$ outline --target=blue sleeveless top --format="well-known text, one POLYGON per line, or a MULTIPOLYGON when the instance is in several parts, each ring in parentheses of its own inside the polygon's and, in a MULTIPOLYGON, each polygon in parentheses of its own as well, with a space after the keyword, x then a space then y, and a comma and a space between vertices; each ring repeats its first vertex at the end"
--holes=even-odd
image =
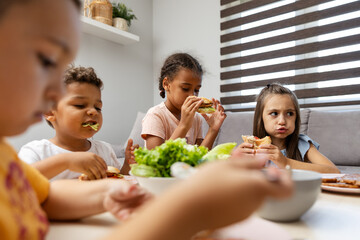
MULTIPOLYGON (((300 133, 298 143, 298 148, 302 158, 302 161, 304 161, 305 154, 306 154, 310 147, 310 143, 311 143, 315 146, 318 151, 320 145, 316 142, 311 139, 311 138, 306 135, 300 133)), ((282 149, 284 150, 281 150, 282 154, 286 157, 287 157, 286 153, 286 149, 282 149)))
MULTIPOLYGON (((300 153, 302 158, 302 161, 304 161, 305 154, 306 154, 310 147, 310 143, 312 143, 316 148, 318 151, 320 145, 316 142, 311 139, 311 138, 304 134, 299 134, 298 147, 300 153)), ((277 166, 276 164, 269 160, 268 167, 269 165, 273 166, 277 166)), ((284 149, 280 152, 286 157, 287 157, 286 153, 286 149, 284 149)))

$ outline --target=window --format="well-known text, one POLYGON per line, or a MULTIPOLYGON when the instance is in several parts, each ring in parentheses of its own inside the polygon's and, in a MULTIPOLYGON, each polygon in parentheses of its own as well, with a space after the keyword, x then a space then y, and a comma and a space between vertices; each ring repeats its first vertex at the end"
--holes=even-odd
POLYGON ((360 0, 314 0, 310 1, 302 0, 261 0, 247 1, 221 0, 221 90, 222 94, 221 101, 227 111, 249 111, 255 108, 255 96, 267 83, 279 82, 288 87, 296 93, 301 107, 312 107, 349 106, 360 105, 360 0))

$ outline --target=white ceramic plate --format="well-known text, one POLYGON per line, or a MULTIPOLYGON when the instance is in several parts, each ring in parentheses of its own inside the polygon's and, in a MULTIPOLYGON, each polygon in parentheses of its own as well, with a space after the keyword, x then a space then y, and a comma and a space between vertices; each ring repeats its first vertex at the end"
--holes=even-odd
POLYGON ((292 239, 288 232, 281 227, 271 222, 255 216, 243 221, 218 230, 213 233, 205 239, 212 238, 219 240, 226 239, 235 239, 258 240, 288 240, 292 239), (261 231, 258 230, 261 229, 261 231))
MULTIPOLYGON (((327 186, 321 185, 321 188, 324 190, 333 192, 346 193, 360 194, 360 188, 345 188, 339 187, 327 186)), ((322 178, 326 178, 341 177, 345 175, 346 174, 322 174, 322 178)))

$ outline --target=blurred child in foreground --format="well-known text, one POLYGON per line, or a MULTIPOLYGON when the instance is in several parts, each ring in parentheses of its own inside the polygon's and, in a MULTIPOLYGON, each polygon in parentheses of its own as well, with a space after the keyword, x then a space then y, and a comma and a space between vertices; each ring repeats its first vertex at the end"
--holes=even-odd
POLYGON ((107 179, 91 182, 83 182, 76 180, 59 180, 51 183, 34 168, 19 159, 15 150, 8 144, 4 138, 22 133, 32 124, 41 121, 43 113, 48 112, 50 107, 60 99, 62 91, 62 76, 65 69, 75 56, 78 48, 80 31, 79 11, 81 2, 77 0, 63 0, 59 1, 47 0, 1 0, 0 5, 0 58, 0 106, 2 110, 0 117, 0 239, 44 239, 49 227, 48 219, 64 220, 69 219, 77 219, 109 210, 119 217, 127 216, 150 196, 142 189, 125 181, 107 179))

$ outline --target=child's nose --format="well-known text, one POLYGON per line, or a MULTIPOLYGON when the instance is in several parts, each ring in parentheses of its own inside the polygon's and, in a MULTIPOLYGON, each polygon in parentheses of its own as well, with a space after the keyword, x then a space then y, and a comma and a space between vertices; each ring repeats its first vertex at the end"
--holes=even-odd
POLYGON ((88 115, 93 116, 98 114, 97 110, 94 108, 90 108, 88 111, 88 115))
POLYGON ((280 115, 278 119, 279 119, 279 124, 285 124, 286 120, 285 121, 285 116, 284 115, 280 115))

